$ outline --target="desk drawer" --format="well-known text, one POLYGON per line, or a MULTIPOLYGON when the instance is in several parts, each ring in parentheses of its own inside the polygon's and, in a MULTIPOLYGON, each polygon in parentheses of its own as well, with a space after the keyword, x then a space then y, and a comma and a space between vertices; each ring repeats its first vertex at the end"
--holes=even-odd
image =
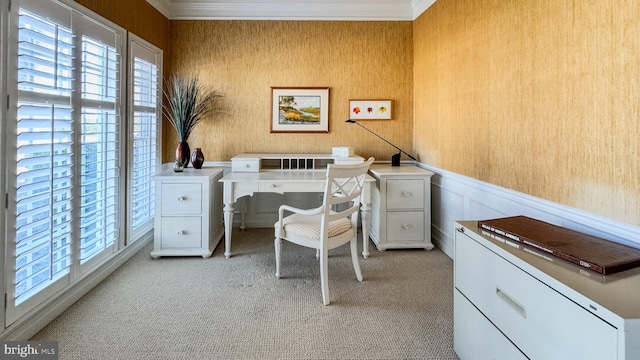
POLYGON ((202 221, 201 217, 170 217, 166 218, 162 218, 161 231, 161 235, 162 249, 173 248, 198 248, 202 247, 202 221))
POLYGON ((235 172, 259 172, 260 170, 260 161, 259 159, 256 159, 252 160, 232 160, 232 171, 235 172))
POLYGON ((395 241, 400 241, 405 242, 409 241, 424 242, 424 212, 420 211, 413 212, 387 212, 387 242, 392 243, 395 241))
POLYGON ((466 235, 461 233, 456 233, 455 254, 455 287, 464 295, 519 348, 532 359, 617 359, 617 330, 610 325, 466 235))
POLYGON ((424 192, 425 185, 424 181, 420 179, 416 180, 403 180, 397 179, 395 180, 391 179, 387 181, 387 194, 386 198, 387 202, 387 209, 424 209, 425 196, 424 192))
POLYGON ((198 215, 202 213, 202 183, 161 183, 161 203, 162 215, 198 215))
POLYGON ((295 183, 293 182, 259 182, 259 192, 273 192, 277 193, 292 192, 324 192, 325 184, 324 182, 295 183))

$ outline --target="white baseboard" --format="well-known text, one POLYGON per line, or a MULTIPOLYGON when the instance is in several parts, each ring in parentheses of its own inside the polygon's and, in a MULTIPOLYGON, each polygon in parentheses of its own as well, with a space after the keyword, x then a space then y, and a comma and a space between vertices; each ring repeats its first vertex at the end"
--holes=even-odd
POLYGON ((48 324, 87 293, 130 258, 138 252, 153 240, 153 232, 151 232, 120 251, 77 282, 70 286, 61 290, 58 294, 53 296, 48 300, 38 306, 33 312, 18 320, 0 334, 0 338, 4 340, 17 341, 26 341, 36 334, 48 324))

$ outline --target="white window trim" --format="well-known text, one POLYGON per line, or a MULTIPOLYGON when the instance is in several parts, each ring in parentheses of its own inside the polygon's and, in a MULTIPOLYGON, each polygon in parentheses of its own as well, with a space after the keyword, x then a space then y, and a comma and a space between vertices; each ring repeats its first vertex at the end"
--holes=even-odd
MULTIPOLYGON (((11 0, 0 0, 0 162, 0 189, 4 190, 3 202, 6 201, 7 191, 7 155, 5 139, 7 135, 7 119, 15 116, 16 108, 9 99, 15 99, 17 94, 14 92, 9 92, 9 88, 8 84, 16 84, 16 71, 8 71, 9 66, 13 67, 16 63, 9 60, 17 57, 17 36, 9 37, 9 30, 17 28, 17 22, 16 17, 17 11, 15 6, 10 10, 11 0)), ((0 233, 6 240, 6 220, 0 221, 0 233)), ((5 205, 0 206, 0 219, 7 219, 5 205)), ((4 269, 6 269, 5 257, 0 255, 0 268, 4 275, 4 269)), ((0 254, 6 254, 6 241, 0 241, 0 254)), ((0 283, 2 289, 6 289, 6 276, 0 276, 0 283)), ((5 306, 0 306, 0 317, 5 320, 6 310, 5 306)))

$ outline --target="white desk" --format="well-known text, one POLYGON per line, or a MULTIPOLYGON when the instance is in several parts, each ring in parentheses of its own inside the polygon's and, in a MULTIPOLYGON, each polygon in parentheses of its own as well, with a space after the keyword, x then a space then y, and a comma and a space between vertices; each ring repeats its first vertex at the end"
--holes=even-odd
MULTIPOLYGON (((297 192, 324 192, 326 180, 326 169, 318 170, 269 170, 257 172, 231 172, 219 179, 224 185, 224 192, 223 196, 224 206, 225 248, 224 256, 228 259, 231 255, 231 244, 234 208, 234 204, 240 197, 251 196, 255 193, 266 192, 276 193, 297 192)), ((363 256, 368 253, 368 242, 371 196, 372 185, 376 180, 367 174, 361 206, 363 241, 363 256)))

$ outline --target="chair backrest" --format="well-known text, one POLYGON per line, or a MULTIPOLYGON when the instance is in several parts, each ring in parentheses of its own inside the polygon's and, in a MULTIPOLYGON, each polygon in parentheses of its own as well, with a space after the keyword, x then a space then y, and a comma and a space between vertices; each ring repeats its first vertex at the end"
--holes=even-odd
POLYGON ((371 157, 366 161, 358 164, 329 164, 327 170, 327 178, 323 201, 324 210, 323 219, 323 227, 326 228, 328 222, 341 218, 344 218, 353 214, 351 217, 352 226, 357 226, 357 215, 368 170, 375 158, 371 157))

